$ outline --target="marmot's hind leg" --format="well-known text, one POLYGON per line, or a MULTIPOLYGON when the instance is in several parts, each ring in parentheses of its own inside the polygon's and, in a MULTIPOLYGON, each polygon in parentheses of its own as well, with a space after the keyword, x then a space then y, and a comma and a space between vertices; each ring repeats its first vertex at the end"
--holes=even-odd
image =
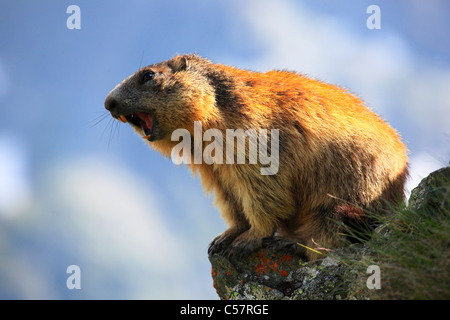
POLYGON ((314 260, 319 258, 323 258, 325 254, 334 248, 343 246, 348 240, 347 236, 351 235, 353 229, 345 222, 353 221, 355 226, 364 225, 364 212, 355 206, 344 204, 329 208, 321 208, 307 214, 302 214, 300 219, 297 221, 295 229, 287 227, 281 228, 279 234, 288 241, 295 241, 297 244, 297 251, 304 255, 309 260, 314 260))

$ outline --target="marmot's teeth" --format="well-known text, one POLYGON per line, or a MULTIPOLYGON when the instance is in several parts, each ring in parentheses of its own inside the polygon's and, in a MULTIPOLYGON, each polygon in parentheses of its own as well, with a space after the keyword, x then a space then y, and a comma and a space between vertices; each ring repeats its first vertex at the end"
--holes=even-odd
POLYGON ((147 135, 142 138, 149 140, 147 139, 150 139, 151 135, 147 135))
POLYGON ((119 120, 124 123, 127 123, 127 120, 125 116, 124 115, 120 115, 119 117, 118 115, 118 120, 119 120))

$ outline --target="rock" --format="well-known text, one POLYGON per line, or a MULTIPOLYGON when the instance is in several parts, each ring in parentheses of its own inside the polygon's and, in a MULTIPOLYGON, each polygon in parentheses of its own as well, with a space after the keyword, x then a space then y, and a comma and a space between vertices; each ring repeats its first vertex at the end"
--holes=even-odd
POLYGON ((450 167, 445 167, 433 172, 427 177, 422 180, 416 188, 412 190, 408 204, 408 208, 422 214, 439 213, 450 212, 450 167))
POLYGON ((345 272, 347 268, 344 263, 330 256, 313 262, 304 262, 301 256, 284 252, 278 252, 270 248, 270 240, 267 247, 250 255, 249 257, 237 260, 227 258, 218 254, 210 255, 209 257, 212 267, 213 284, 220 298, 228 300, 256 300, 267 299, 271 300, 312 299, 342 299, 346 297, 343 278, 345 272))

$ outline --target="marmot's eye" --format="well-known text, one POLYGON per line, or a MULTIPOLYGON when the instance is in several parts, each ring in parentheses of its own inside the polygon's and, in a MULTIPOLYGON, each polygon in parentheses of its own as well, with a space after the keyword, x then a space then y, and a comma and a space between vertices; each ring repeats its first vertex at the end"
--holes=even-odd
POLYGON ((155 75, 156 74, 152 71, 145 71, 147 72, 143 73, 142 78, 142 83, 144 83, 148 81, 153 79, 155 75))

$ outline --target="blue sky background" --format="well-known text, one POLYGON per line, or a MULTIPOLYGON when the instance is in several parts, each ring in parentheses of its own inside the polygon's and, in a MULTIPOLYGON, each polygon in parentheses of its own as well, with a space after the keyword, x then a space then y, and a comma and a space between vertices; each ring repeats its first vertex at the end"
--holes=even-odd
POLYGON ((410 151, 411 175, 408 190, 428 173, 447 164, 450 156, 450 40, 448 16, 450 3, 444 0, 363 1, 359 0, 334 1, 330 0, 300 1, 279 0, 239 1, 137 1, 10 1, 0 2, 0 299, 217 299, 212 283, 206 249, 210 241, 226 228, 217 209, 212 206, 212 198, 204 195, 199 179, 193 177, 186 167, 179 167, 146 146, 129 127, 107 117, 103 105, 106 95, 119 82, 142 66, 168 59, 178 53, 197 53, 214 61, 252 70, 289 69, 349 88, 401 133, 410 151), (366 28, 367 6, 377 4, 381 10, 381 30, 370 30, 366 28), (81 267, 81 290, 68 290, 66 268, 73 263, 81 267), (81 30, 68 30, 66 8, 73 3, 81 8, 81 30))

